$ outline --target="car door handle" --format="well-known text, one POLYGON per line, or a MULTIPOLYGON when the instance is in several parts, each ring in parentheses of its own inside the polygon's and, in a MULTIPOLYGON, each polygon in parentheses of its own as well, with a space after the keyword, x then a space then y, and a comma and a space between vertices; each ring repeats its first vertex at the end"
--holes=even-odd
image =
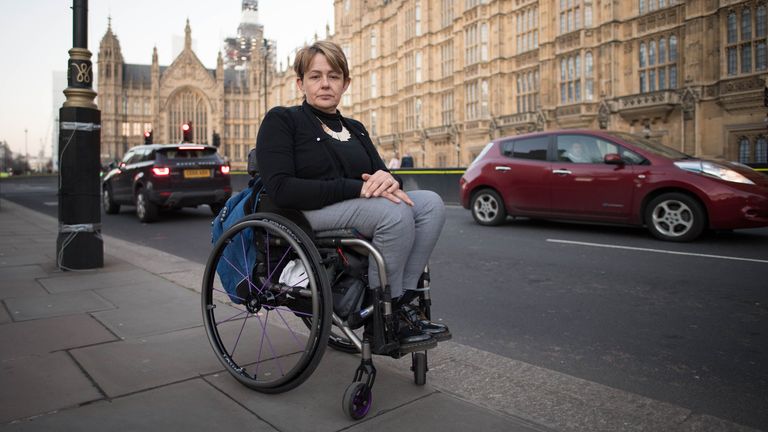
POLYGON ((552 171, 553 174, 560 175, 569 175, 573 173, 569 170, 565 169, 556 169, 552 171))
POLYGON ((496 166, 495 169, 497 171, 511 171, 511 168, 507 166, 496 166))

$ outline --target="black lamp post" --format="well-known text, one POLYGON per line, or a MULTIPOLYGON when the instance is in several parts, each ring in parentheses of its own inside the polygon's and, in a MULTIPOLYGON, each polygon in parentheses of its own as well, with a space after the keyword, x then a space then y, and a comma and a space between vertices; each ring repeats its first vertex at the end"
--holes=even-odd
POLYGON ((60 169, 58 217, 59 227, 57 242, 57 267, 66 270, 103 267, 103 244, 101 236, 100 177, 100 132, 101 126, 100 113, 93 101, 96 95, 92 88, 93 77, 91 53, 87 48, 87 0, 73 0, 73 48, 69 50, 68 73, 68 88, 63 91, 67 98, 59 112, 59 153, 60 169))

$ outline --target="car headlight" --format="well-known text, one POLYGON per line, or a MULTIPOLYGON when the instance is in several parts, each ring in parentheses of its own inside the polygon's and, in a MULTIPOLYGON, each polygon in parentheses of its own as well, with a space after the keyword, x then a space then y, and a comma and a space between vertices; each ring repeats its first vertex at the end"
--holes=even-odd
POLYGON ((724 166, 708 161, 678 161, 673 163, 680 168, 689 171, 711 176, 726 181, 745 184, 755 184, 752 181, 736 171, 724 166))

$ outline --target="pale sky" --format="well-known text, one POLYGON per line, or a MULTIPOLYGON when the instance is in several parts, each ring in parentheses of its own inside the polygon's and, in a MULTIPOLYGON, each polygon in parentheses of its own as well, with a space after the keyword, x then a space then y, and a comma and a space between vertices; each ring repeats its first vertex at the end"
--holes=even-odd
MULTIPOLYGON (((27 129, 26 144, 30 155, 36 155, 42 146, 47 157, 51 154, 53 114, 53 71, 67 71, 68 51, 72 46, 72 0, 0 0, 0 39, 2 46, 0 61, 0 141, 7 141, 15 154, 25 154, 25 129, 27 129)), ((112 16, 112 30, 118 36, 125 63, 151 64, 152 48, 157 46, 160 65, 168 66, 172 61, 172 49, 174 37, 183 39, 185 23, 189 18, 195 51, 198 57, 207 68, 215 69, 218 50, 222 49, 224 37, 236 36, 241 16, 241 0, 90 0, 88 6, 88 48, 92 54, 91 60, 96 68, 99 44, 107 29, 108 16, 112 16)), ((265 29, 265 37, 277 41, 278 59, 285 66, 286 56, 318 34, 323 39, 328 24, 333 34, 333 0, 259 0, 259 19, 265 29)))

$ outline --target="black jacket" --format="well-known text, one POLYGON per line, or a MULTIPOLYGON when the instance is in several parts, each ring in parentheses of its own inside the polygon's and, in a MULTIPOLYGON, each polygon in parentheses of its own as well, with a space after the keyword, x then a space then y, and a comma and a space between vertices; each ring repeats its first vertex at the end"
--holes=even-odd
MULTIPOLYGON (((345 167, 345 161, 341 159, 331 145, 331 138, 322 130, 320 122, 312 112, 310 106, 305 102, 300 106, 272 108, 265 117, 257 135, 256 149, 259 171, 271 200, 279 207, 301 210, 318 209, 334 203, 359 197, 364 182, 357 178, 348 178, 345 173, 350 171, 345 167)), ((374 170, 388 170, 372 143, 363 125, 358 121, 342 117, 343 124, 364 146, 374 170)), ((400 183, 402 188, 402 181, 396 177, 400 183)))

